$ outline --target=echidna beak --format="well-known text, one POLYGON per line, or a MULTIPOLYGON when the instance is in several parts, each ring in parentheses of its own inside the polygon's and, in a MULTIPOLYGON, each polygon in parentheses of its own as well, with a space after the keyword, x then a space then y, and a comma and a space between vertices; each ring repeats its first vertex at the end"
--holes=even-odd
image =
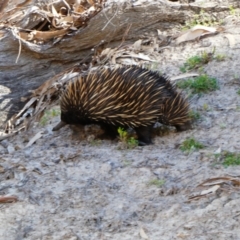
POLYGON ((66 125, 68 124, 62 121, 58 123, 52 130, 52 131, 56 131, 60 129, 66 125))

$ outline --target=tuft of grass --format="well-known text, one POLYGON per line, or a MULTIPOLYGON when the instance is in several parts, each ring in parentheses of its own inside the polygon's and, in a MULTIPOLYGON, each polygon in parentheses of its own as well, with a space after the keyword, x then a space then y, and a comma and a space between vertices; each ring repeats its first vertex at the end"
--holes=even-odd
POLYGON ((126 142, 128 137, 128 135, 127 130, 126 132, 123 128, 119 127, 117 131, 118 131, 119 136, 119 140, 122 142, 126 142))
POLYGON ((184 140, 180 147, 180 149, 184 152, 191 152, 195 150, 198 150, 204 148, 203 144, 202 144, 193 138, 186 138, 188 139, 184 140))
POLYGON ((132 163, 132 162, 128 160, 124 160, 123 163, 124 166, 126 167, 131 165, 132 163))
POLYGON ((237 153, 225 152, 223 157, 224 161, 223 160, 223 165, 227 167, 227 166, 236 165, 240 165, 240 154, 237 153))
POLYGON ((191 57, 188 59, 187 60, 181 68, 180 66, 180 71, 184 73, 188 71, 196 68, 202 64, 202 60, 200 56, 194 56, 192 57, 191 57))
MULTIPOLYGON (((217 25, 221 25, 223 21, 220 19, 215 19, 217 18, 213 16, 203 10, 201 10, 199 14, 195 14, 190 20, 186 21, 184 28, 183 28, 184 30, 189 29, 197 25, 212 26, 217 25)), ((229 8, 230 10, 230 7, 229 8)))
POLYGON ((122 142, 125 146, 127 148, 132 149, 138 146, 138 139, 137 141, 134 137, 130 137, 127 132, 127 131, 120 127, 118 129, 119 138, 120 142, 122 142))
POLYGON ((39 120, 40 125, 45 126, 46 126, 46 125, 49 121, 50 119, 56 116, 59 116, 60 114, 60 110, 58 109, 53 109, 45 111, 43 116, 41 117, 40 122, 39 120))
POLYGON ((200 113, 196 111, 192 110, 190 110, 188 116, 189 114, 189 116, 191 119, 196 121, 200 119, 201 117, 200 113))
POLYGON ((221 129, 226 129, 227 125, 224 123, 220 123, 219 126, 221 129))
POLYGON ((154 186, 161 187, 165 184, 165 180, 155 179, 151 180, 148 182, 148 185, 154 186))
POLYGON ((234 15, 233 16, 236 14, 236 10, 231 4, 229 7, 230 15, 234 15))
POLYGON ((101 145, 102 141, 98 139, 92 139, 92 141, 91 139, 89 143, 93 146, 97 146, 101 145))
POLYGON ((202 107, 204 111, 208 111, 209 109, 209 107, 207 103, 204 103, 202 107))
POLYGON ((205 74, 204 74, 197 77, 194 79, 183 80, 178 82, 177 85, 179 88, 183 89, 187 89, 187 88, 191 89, 193 94, 205 93, 216 90, 219 88, 217 82, 218 81, 214 78, 212 78, 205 74))
POLYGON ((213 57, 215 53, 215 48, 211 51, 213 52, 208 52, 204 51, 199 55, 191 56, 193 57, 188 58, 182 67, 180 67, 180 71, 184 73, 189 71, 195 69, 201 68, 204 64, 206 64, 211 61, 214 57, 213 57))
POLYGON ((226 55, 222 54, 218 54, 213 58, 217 61, 220 62, 220 61, 224 61, 226 59, 226 55))
POLYGON ((240 88, 237 92, 238 95, 240 95, 240 88))

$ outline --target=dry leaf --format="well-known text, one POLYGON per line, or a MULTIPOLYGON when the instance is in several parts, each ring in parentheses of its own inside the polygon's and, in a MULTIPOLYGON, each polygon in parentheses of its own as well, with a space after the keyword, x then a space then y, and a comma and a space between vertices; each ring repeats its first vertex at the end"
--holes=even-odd
POLYGON ((137 65, 137 63, 134 59, 130 58, 121 58, 118 60, 118 64, 119 63, 123 65, 137 65))
POLYGON ((152 59, 151 59, 146 55, 142 53, 136 54, 133 53, 129 54, 121 56, 122 57, 129 57, 141 59, 146 61, 155 62, 157 61, 152 59))
POLYGON ((0 196, 0 203, 8 203, 15 202, 19 199, 15 196, 0 196))
POLYGON ((215 193, 218 189, 221 189, 222 191, 226 190, 231 191, 233 188, 235 191, 239 189, 240 185, 240 179, 236 177, 232 177, 232 176, 230 177, 219 177, 207 179, 207 180, 197 186, 198 187, 207 187, 212 186, 211 188, 204 190, 200 193, 189 197, 188 199, 191 200, 197 200, 209 194, 215 193))
POLYGON ((59 17, 59 15, 56 10, 54 6, 52 4, 52 12, 54 17, 59 17))
POLYGON ((141 228, 139 233, 141 238, 145 239, 149 239, 143 228, 141 228))
POLYGON ((16 118, 20 117, 20 115, 24 113, 27 108, 28 110, 30 106, 31 107, 32 104, 36 101, 37 101, 37 97, 34 97, 32 98, 26 103, 24 107, 16 116, 16 118))
POLYGON ((5 171, 4 167, 0 165, 0 173, 4 173, 5 171))
POLYGON ((177 76, 173 77, 170 78, 171 81, 176 81, 180 79, 190 78, 191 77, 196 77, 200 75, 197 73, 183 73, 185 74, 181 74, 177 76))
POLYGON ((179 44, 186 41, 190 41, 200 37, 208 34, 212 34, 217 32, 216 28, 203 26, 199 25, 198 25, 196 26, 195 26, 189 30, 184 32, 183 34, 176 39, 176 44, 179 44))
POLYGON ((215 154, 220 154, 222 150, 221 151, 221 147, 217 149, 214 153, 215 154))
POLYGON ((235 39, 233 35, 231 34, 224 34, 224 36, 228 39, 230 48, 233 48, 235 44, 235 39))
POLYGON ((142 40, 137 40, 133 45, 133 49, 136 51, 140 51, 141 50, 142 40))
POLYGON ((41 131, 37 133, 28 143, 25 148, 29 147, 30 146, 37 140, 42 137, 43 132, 41 131))
POLYGON ((214 178, 208 179, 199 185, 197 186, 206 186, 217 185, 225 183, 229 182, 227 181, 233 182, 238 185, 240 185, 240 180, 236 178, 228 177, 216 177, 218 178, 214 178))
POLYGON ((206 195, 211 193, 215 193, 220 187, 220 185, 216 185, 210 188, 211 189, 203 190, 201 193, 201 195, 206 195))
POLYGON ((47 32, 41 31, 37 31, 35 30, 28 34, 28 40, 32 40, 31 41, 35 40, 40 41, 47 41, 52 39, 58 37, 62 36, 68 33, 68 29, 60 29, 62 30, 50 31, 45 31, 47 32))

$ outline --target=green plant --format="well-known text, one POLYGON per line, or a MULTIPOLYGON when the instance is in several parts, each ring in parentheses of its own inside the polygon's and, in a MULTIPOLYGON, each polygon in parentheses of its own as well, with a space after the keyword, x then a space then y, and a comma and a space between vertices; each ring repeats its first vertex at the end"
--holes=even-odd
POLYGON ((225 129, 226 128, 226 124, 224 123, 220 123, 219 126, 221 129, 225 129))
POLYGON ((230 4, 229 9, 231 15, 235 15, 236 11, 236 9, 232 6, 230 4))
POLYGON ((119 127, 117 131, 118 131, 119 136, 119 140, 122 142, 126 142, 127 140, 128 135, 127 130, 126 132, 123 128, 119 127))
POLYGON ((197 66, 201 64, 201 60, 200 56, 192 56, 194 57, 190 57, 189 60, 188 58, 182 67, 180 67, 180 71, 184 73, 195 68, 197 68, 197 66))
POLYGON ((186 138, 188 139, 184 140, 180 147, 180 149, 184 152, 192 152, 192 151, 204 148, 203 144, 202 144, 194 139, 195 138, 186 138))
POLYGON ((235 80, 239 80, 240 78, 238 74, 234 74, 233 79, 235 80))
POLYGON ((92 141, 91 139, 89 143, 93 146, 98 146, 103 142, 99 139, 92 139, 92 141))
POLYGON ((213 58, 217 61, 224 61, 226 59, 226 55, 222 54, 218 54, 213 58))
POLYGON ((222 22, 221 18, 220 20, 216 19, 213 15, 207 14, 209 13, 204 12, 204 10, 201 10, 199 14, 192 15, 194 16, 188 21, 186 21, 184 29, 188 29, 193 27, 194 26, 199 25, 210 26, 214 25, 218 25, 222 23, 222 22))
POLYGON ((120 127, 118 129, 119 138, 120 142, 122 142, 125 146, 126 144, 126 147, 131 149, 136 147, 137 145, 138 147, 138 139, 137 141, 134 137, 130 137, 127 132, 127 131, 120 127))
POLYGON ((202 108, 203 108, 204 111, 208 111, 209 109, 209 107, 207 103, 204 103, 202 108))
POLYGON ((138 139, 137 141, 134 137, 130 137, 127 142, 127 143, 130 149, 131 148, 136 148, 134 147, 138 146, 138 139))
POLYGON ((51 110, 46 110, 44 113, 44 114, 41 118, 39 122, 41 124, 39 125, 45 126, 50 119, 56 116, 60 115, 60 110, 58 109, 49 109, 51 110))
POLYGON ((225 152, 223 156, 224 162, 223 160, 223 165, 225 166, 236 165, 240 165, 240 154, 228 152, 225 152))
POLYGON ((205 74, 199 76, 194 79, 183 80, 178 82, 177 85, 179 88, 186 89, 188 88, 191 89, 193 94, 200 93, 206 93, 210 91, 214 91, 214 90, 218 89, 217 79, 209 77, 209 76, 205 74))
POLYGON ((190 110, 189 113, 189 117, 194 120, 199 120, 201 117, 200 113, 196 111, 192 110, 190 110))
POLYGON ((212 52, 208 52, 204 51, 199 55, 191 56, 193 57, 188 58, 182 67, 180 67, 180 71, 185 73, 185 72, 202 67, 202 65, 206 64, 213 59, 213 58, 215 51, 215 47, 212 52))
POLYGON ((153 185, 158 187, 162 187, 165 183, 165 180, 155 179, 151 180, 148 182, 148 185, 153 185))
POLYGON ((238 95, 240 95, 240 88, 237 92, 238 95))
POLYGON ((126 167, 131 165, 132 163, 132 162, 128 160, 124 160, 123 163, 124 166, 126 167))

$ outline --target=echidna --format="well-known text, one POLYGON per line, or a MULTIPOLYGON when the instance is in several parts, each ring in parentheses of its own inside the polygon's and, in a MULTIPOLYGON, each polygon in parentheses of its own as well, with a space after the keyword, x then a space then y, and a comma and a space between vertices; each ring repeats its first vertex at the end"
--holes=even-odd
POLYGON ((189 104, 170 82, 167 78, 158 73, 141 67, 133 66, 121 67, 113 69, 108 68, 97 71, 84 76, 80 76, 73 78, 67 86, 60 99, 61 115, 61 122, 52 130, 57 130, 66 124, 99 124, 112 135, 117 135, 117 127, 131 127, 136 131, 140 145, 151 144, 151 131, 155 123, 158 122, 167 125, 175 126, 179 131, 188 129, 191 126, 189 116, 189 104))

